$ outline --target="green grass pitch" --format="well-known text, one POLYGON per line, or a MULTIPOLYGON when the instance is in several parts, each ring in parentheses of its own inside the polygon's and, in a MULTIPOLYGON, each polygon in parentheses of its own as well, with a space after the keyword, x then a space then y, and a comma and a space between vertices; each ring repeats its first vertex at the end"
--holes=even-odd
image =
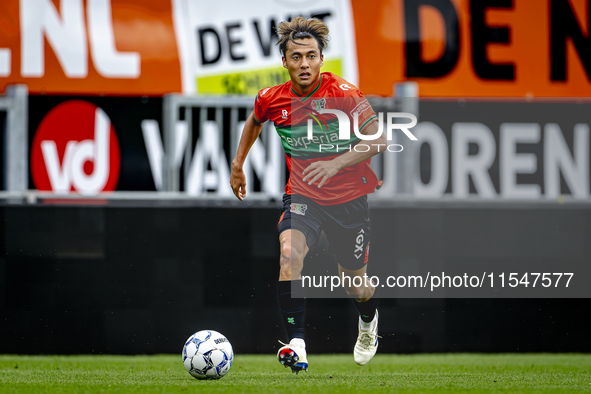
POLYGON ((127 393, 254 393, 259 394, 280 392, 285 393, 423 393, 489 393, 591 392, 591 355, 575 354, 462 354, 378 355, 364 368, 354 364, 352 355, 309 355, 310 369, 308 373, 293 374, 279 364, 273 355, 240 355, 235 355, 235 361, 228 375, 218 381, 197 381, 185 371, 180 355, 130 356, 31 356, 6 355, 0 356, 0 393, 127 393))

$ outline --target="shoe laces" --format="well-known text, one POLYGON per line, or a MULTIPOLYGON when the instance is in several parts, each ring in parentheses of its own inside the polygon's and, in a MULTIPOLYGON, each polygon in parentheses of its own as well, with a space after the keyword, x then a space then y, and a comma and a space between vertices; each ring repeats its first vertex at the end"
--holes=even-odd
POLYGON ((375 343, 376 338, 381 338, 381 336, 374 334, 370 332, 360 332, 359 335, 359 342, 360 346, 364 349, 369 349, 370 346, 374 343, 375 343))

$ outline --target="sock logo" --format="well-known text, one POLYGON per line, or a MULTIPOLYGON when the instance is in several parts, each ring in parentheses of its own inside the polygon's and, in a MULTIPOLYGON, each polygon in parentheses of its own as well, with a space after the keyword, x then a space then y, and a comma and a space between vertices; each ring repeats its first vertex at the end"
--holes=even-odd
POLYGON ((294 324, 295 326, 295 319, 292 317, 288 317, 287 320, 289 324, 294 324))

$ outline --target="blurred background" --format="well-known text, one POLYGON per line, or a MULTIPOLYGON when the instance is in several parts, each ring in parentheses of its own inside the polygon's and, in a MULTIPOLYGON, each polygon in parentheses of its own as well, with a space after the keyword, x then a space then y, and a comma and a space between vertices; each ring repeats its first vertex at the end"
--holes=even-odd
MULTIPOLYGON (((562 265, 591 264, 591 199, 589 185, 589 126, 591 122, 591 14, 589 0, 274 0, 208 2, 200 0, 5 0, 0 3, 0 185, 0 353, 28 354, 109 353, 140 354, 180 352, 186 337, 201 329, 214 329, 228 336, 237 353, 271 353, 285 337, 276 299, 278 244, 276 229, 286 177, 284 154, 272 124, 266 124, 244 167, 249 180, 248 200, 240 204, 229 188, 230 167, 242 130, 258 90, 288 81, 273 31, 279 22, 300 15, 325 20, 332 34, 322 70, 333 72, 361 88, 377 111, 408 112, 417 115, 416 143, 396 134, 393 142, 404 145, 404 153, 376 156, 371 165, 386 185, 370 197, 373 230, 389 234, 396 267, 419 265, 428 261, 513 264, 519 273, 550 262, 559 273, 562 265)), ((517 298, 386 298, 380 305, 380 352, 591 352, 584 318, 590 311, 589 295, 534 298, 526 290, 517 298)), ((357 334, 355 309, 350 299, 307 299, 307 346, 315 352, 351 352, 357 334)), ((327 273, 335 269, 309 259, 327 273)), ((574 275, 579 286, 591 277, 574 275)))

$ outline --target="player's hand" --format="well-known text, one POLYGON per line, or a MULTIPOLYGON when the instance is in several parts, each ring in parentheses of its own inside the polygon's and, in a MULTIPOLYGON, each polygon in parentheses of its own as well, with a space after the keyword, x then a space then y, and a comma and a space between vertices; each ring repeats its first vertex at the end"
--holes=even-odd
POLYGON ((232 166, 232 169, 230 177, 230 184, 234 194, 239 200, 243 201, 246 196, 246 178, 243 170, 244 169, 232 166))
POLYGON ((304 176, 303 181, 307 182, 309 185, 313 185, 317 181, 321 179, 320 183, 318 185, 319 188, 330 178, 336 174, 340 169, 338 165, 332 160, 328 161, 318 161, 311 164, 302 172, 304 176))

